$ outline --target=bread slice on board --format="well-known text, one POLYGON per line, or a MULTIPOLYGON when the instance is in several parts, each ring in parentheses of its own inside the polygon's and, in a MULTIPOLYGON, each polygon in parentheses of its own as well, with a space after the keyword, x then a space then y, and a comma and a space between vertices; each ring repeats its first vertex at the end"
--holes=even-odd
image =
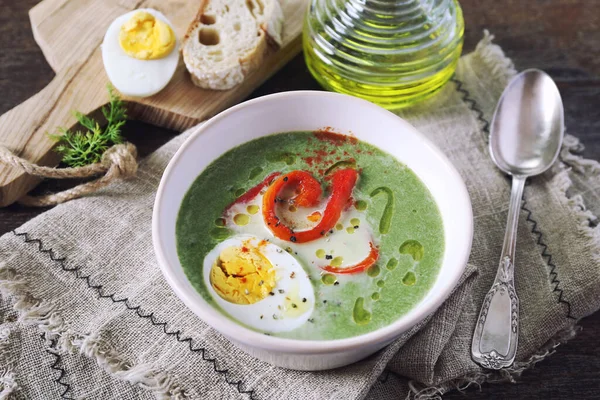
POLYGON ((185 64, 195 85, 208 89, 227 90, 241 83, 247 74, 261 64, 269 46, 280 46, 282 40, 283 14, 278 0, 203 0, 197 17, 190 26, 183 40, 182 52, 185 64))

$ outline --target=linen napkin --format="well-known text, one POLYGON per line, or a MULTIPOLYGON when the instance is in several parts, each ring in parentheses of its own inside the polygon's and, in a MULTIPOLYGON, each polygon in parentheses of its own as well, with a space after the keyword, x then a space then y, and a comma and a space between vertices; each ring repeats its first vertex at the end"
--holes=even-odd
POLYGON ((487 149, 489 122, 500 93, 516 70, 487 33, 474 52, 461 58, 455 76, 435 97, 417 107, 399 113, 437 144, 457 167, 467 185, 474 209, 475 233, 471 258, 461 282, 442 308, 384 350, 354 365, 329 371, 307 372, 284 370, 259 361, 238 350, 185 307, 166 284, 157 265, 151 244, 151 216, 155 193, 164 167, 188 134, 183 133, 143 161, 135 180, 117 183, 95 195, 60 205, 0 238, 0 398, 46 399, 50 398, 119 399, 173 398, 178 399, 358 399, 435 398, 451 389, 485 381, 509 380, 553 351, 553 347, 574 335, 577 320, 600 308, 600 235, 595 216, 600 212, 600 165, 576 155, 580 145, 574 137, 567 137, 559 160, 547 174, 532 179, 526 188, 520 221, 516 261, 516 282, 521 308, 519 347, 515 366, 499 373, 480 369, 470 358, 471 338, 481 303, 494 278, 500 254, 507 213, 510 182, 491 162, 487 149))

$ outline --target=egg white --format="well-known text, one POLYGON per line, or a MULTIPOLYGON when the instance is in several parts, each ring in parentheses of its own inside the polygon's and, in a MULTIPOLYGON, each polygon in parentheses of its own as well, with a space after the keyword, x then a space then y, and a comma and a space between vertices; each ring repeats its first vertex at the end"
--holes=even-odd
POLYGON ((110 81, 117 90, 126 96, 139 97, 146 97, 157 93, 167 85, 173 76, 177 67, 179 58, 179 41, 177 41, 174 49, 164 58, 149 60, 142 60, 134 58, 126 54, 119 44, 119 35, 121 26, 127 22, 136 12, 145 11, 169 25, 174 32, 173 25, 162 13, 152 9, 138 9, 117 17, 108 28, 101 46, 104 66, 110 81))
POLYGON ((238 235, 227 239, 220 243, 208 253, 204 260, 203 267, 204 280, 210 294, 222 310, 241 323, 264 332, 281 332, 293 330, 305 323, 313 312, 315 301, 314 289, 306 273, 298 261, 291 255, 279 247, 271 243, 260 246, 260 251, 271 263, 275 269, 276 275, 276 283, 273 293, 262 300, 248 305, 241 305, 232 303, 219 296, 210 283, 210 270, 221 251, 228 247, 234 246, 241 247, 248 239, 251 246, 258 247, 261 240, 254 236, 244 235, 238 235), (293 316, 284 309, 286 295, 299 307, 295 312, 303 312, 299 315, 293 316), (301 301, 306 298, 306 302, 301 301))

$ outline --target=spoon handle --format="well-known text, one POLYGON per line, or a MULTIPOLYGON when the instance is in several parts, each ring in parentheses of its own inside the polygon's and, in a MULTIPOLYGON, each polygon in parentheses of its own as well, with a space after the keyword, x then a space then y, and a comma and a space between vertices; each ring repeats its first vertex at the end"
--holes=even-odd
POLYGON ((513 364, 517 349, 519 326, 519 301, 514 286, 514 259, 517 235, 518 218, 526 176, 513 176, 506 232, 498 270, 493 285, 484 300, 477 323, 472 343, 472 359, 484 368, 497 369, 507 367, 513 364))

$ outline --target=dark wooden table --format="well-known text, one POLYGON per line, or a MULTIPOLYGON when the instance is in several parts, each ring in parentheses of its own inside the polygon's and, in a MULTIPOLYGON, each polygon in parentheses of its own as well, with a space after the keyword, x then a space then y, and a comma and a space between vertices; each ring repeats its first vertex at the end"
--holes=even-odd
MULTIPOLYGON (((515 62, 518 69, 533 67, 544 69, 557 81, 565 106, 567 131, 577 136, 587 145, 583 156, 600 160, 600 0, 527 0, 461 0, 466 23, 465 52, 471 51, 481 37, 484 28, 496 35, 496 41, 515 62)), ((577 337, 567 344, 559 347, 555 355, 537 365, 534 369, 525 372, 516 384, 491 385, 485 384, 480 391, 470 388, 464 394, 455 392, 445 397, 451 399, 467 398, 574 399, 599 399, 600 393, 600 312, 581 321, 582 330, 577 337)), ((22 102, 43 88, 54 75, 36 44, 31 33, 27 12, 38 1, 34 0, 0 0, 0 114, 22 102)), ((319 89, 306 69, 302 57, 298 57, 251 95, 254 97, 275 92, 303 89, 319 89)), ((174 136, 175 132, 131 121, 126 127, 126 137, 137 145, 143 157, 174 136)), ((0 210, 0 234, 8 232, 44 211, 14 205, 0 210)), ((71 183, 45 183, 37 190, 41 192, 58 190, 71 183)))

